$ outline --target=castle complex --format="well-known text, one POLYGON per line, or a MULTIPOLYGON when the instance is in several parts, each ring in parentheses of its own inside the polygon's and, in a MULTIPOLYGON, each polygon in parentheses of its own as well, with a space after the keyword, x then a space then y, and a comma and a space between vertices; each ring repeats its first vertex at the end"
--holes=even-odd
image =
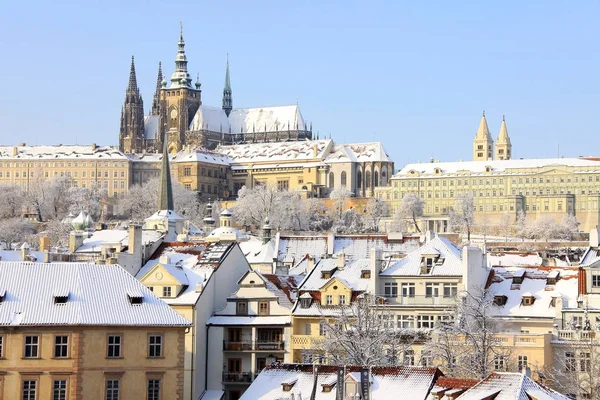
POLYGON ((121 114, 119 138, 119 149, 125 153, 153 153, 161 150, 165 139, 167 140, 169 153, 175 153, 188 146, 212 149, 221 144, 260 143, 312 139, 312 126, 308 126, 304 120, 297 105, 254 108, 234 108, 230 79, 229 62, 227 62, 221 108, 203 105, 201 85, 198 77, 194 84, 188 70, 183 34, 181 31, 178 43, 178 50, 175 60, 175 69, 168 83, 159 64, 157 80, 150 115, 144 115, 143 101, 138 87, 134 60, 132 56, 129 81, 121 114))

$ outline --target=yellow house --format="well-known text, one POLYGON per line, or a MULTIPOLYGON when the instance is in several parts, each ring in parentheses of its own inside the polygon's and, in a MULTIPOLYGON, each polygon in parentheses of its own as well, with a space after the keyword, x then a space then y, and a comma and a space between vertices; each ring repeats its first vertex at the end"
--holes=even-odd
POLYGON ((183 399, 183 382, 184 336, 191 323, 172 310, 118 265, 96 265, 90 264, 1 262, 0 267, 0 308, 0 399, 70 399, 183 399))

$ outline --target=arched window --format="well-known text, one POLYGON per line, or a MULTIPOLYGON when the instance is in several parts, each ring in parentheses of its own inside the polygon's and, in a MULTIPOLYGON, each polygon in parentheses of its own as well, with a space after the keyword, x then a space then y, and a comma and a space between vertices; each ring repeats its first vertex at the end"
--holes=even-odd
POLYGON ((371 175, 370 171, 366 171, 365 176, 365 184, 366 188, 370 188, 371 186, 371 175))
POLYGON ((345 171, 342 171, 341 174, 341 186, 344 187, 347 185, 347 176, 345 171))
POLYGON ((375 171, 374 176, 374 187, 378 187, 379 185, 379 172, 377 171, 375 171))
POLYGON ((333 188, 334 186, 334 174, 335 173, 331 172, 329 174, 329 188, 333 188))
POLYGON ((362 174, 360 170, 358 170, 357 173, 357 187, 360 188, 362 187, 362 174))

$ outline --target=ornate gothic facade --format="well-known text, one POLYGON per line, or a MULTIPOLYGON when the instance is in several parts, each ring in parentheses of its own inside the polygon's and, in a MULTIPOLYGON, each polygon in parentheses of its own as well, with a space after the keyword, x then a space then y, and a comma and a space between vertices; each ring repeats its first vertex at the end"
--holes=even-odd
POLYGON ((293 141, 312 139, 312 125, 308 126, 301 115, 298 105, 255 108, 234 109, 230 79, 229 62, 227 61, 225 81, 221 108, 202 105, 201 86, 198 78, 193 85, 188 69, 183 36, 180 32, 174 72, 168 85, 160 65, 150 114, 144 116, 143 102, 137 83, 134 61, 132 57, 129 81, 122 111, 119 138, 119 149, 126 153, 153 153, 161 150, 165 139, 170 153, 175 153, 187 146, 212 149, 221 144, 230 144, 293 141))

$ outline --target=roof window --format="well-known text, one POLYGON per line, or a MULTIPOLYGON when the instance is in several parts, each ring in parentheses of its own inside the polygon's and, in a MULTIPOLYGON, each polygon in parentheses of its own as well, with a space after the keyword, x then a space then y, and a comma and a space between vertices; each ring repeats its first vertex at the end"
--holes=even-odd
POLYGON ((371 277, 371 271, 369 270, 362 270, 361 273, 361 278, 366 279, 370 279, 371 277))
POLYGON ((521 304, 525 306, 533 305, 533 304, 535 300, 535 296, 532 294, 527 292, 522 295, 522 302, 521 304))
POLYGON ((129 302, 133 305, 138 305, 143 303, 143 295, 140 291, 134 290, 128 290, 127 294, 129 302))
POLYGON ((494 298, 493 303, 494 301, 494 305, 500 306, 504 306, 506 304, 507 300, 507 296, 503 295, 495 295, 494 298))
POLYGON ((54 304, 65 304, 68 300, 69 295, 69 291, 67 290, 62 290, 58 289, 60 290, 55 290, 53 294, 54 304))
POLYGON ((285 381, 281 383, 283 392, 284 391, 287 392, 291 391, 291 390, 296 382, 297 382, 297 379, 293 379, 291 380, 285 381))
POLYGON ((6 298, 6 290, 4 289, 0 289, 0 303, 4 302, 6 298))

